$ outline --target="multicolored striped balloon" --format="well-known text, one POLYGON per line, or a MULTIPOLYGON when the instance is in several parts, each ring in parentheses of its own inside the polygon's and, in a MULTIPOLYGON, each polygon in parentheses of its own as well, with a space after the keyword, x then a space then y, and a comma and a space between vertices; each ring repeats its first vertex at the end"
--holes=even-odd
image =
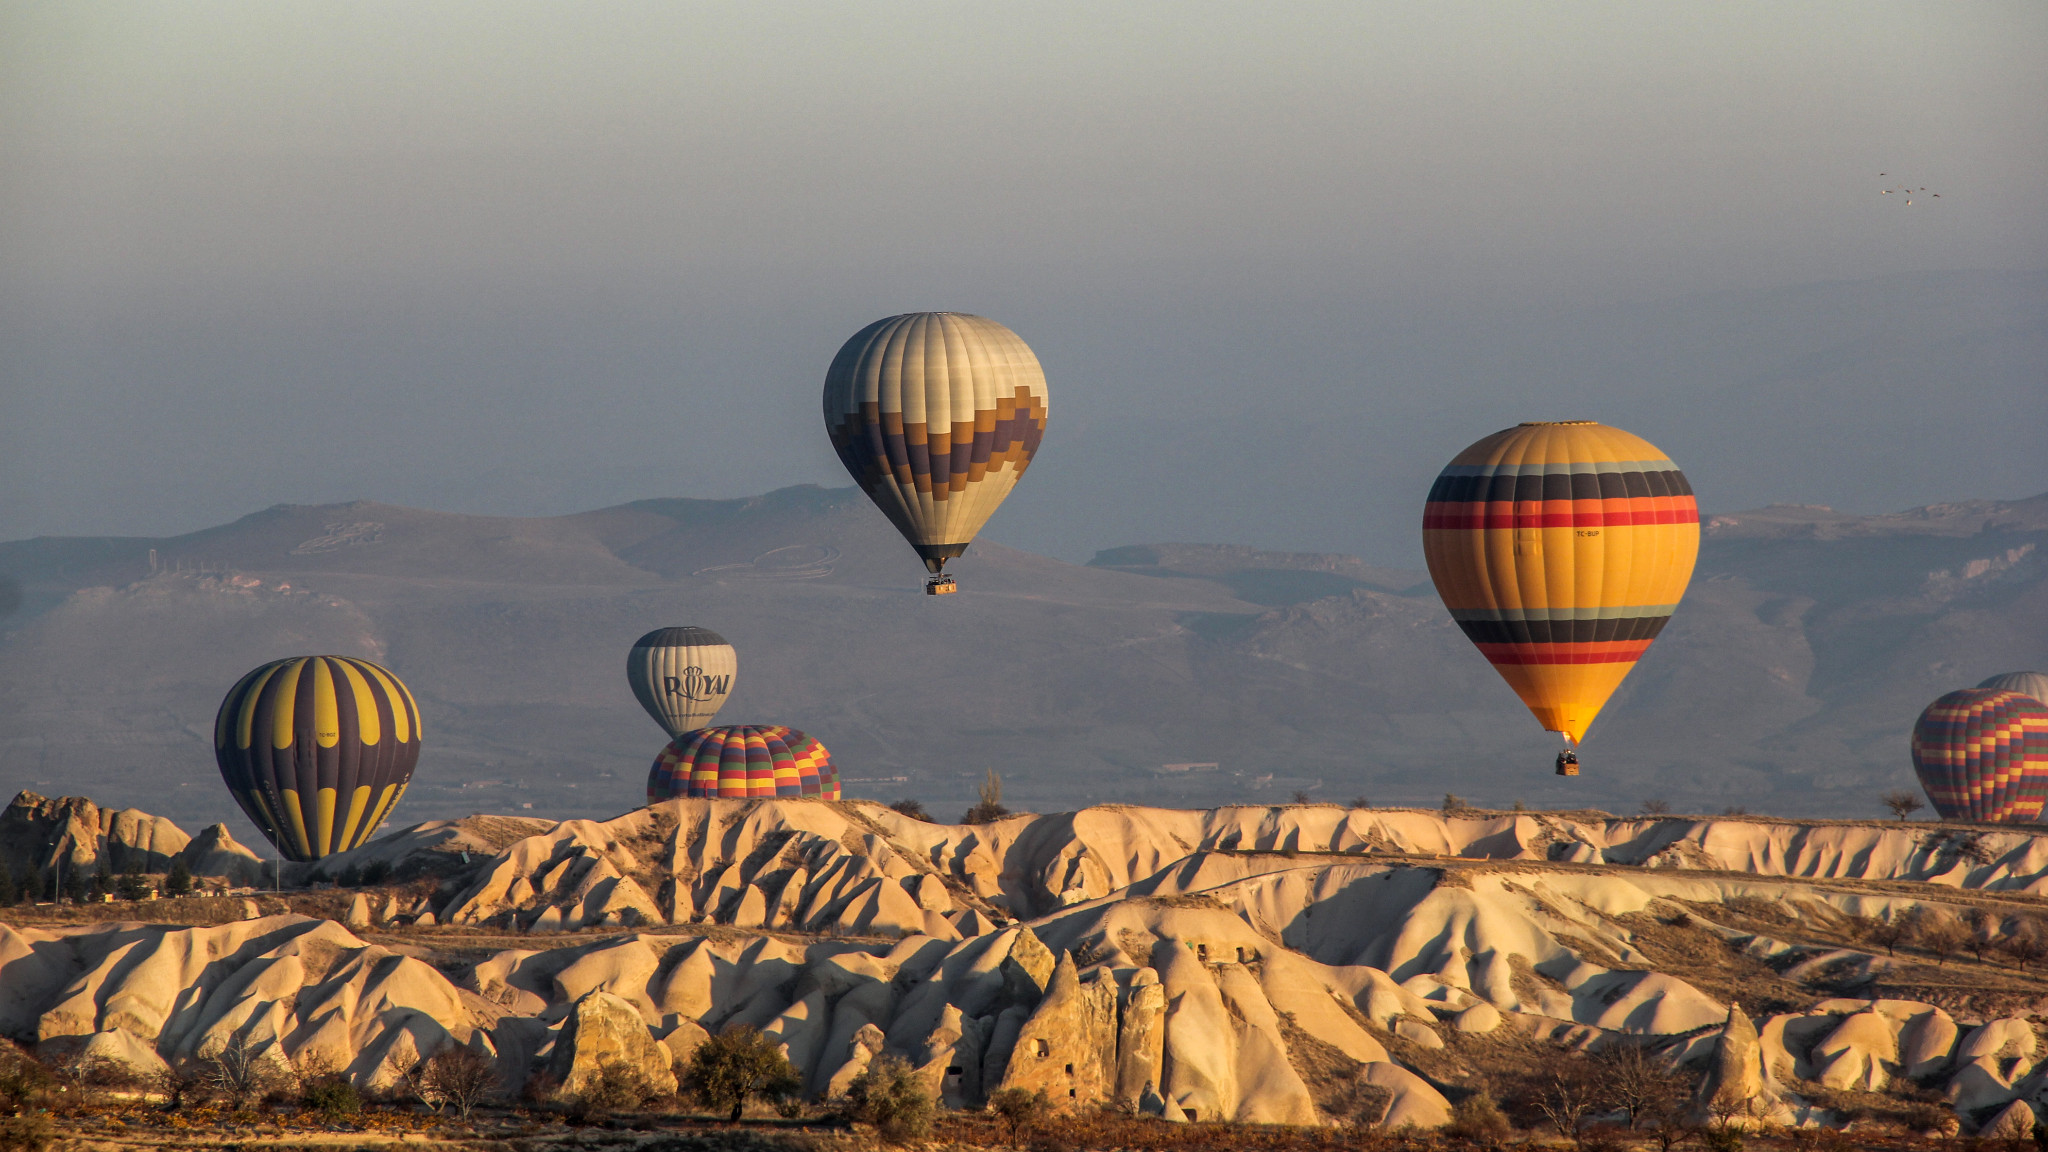
POLYGON ((1952 691, 1928 706, 1914 726, 1911 749, 1916 774, 1934 807, 1944 819, 2010 823, 2037 822, 2048 799, 2048 705, 2016 692, 1977 688, 1952 691))
POLYGON ((403 683, 389 671, 371 661, 337 656, 287 658, 261 666, 243 677, 226 696, 216 717, 215 756, 224 781, 247 816, 287 859, 314 860, 365 844, 403 796, 421 751, 422 734, 418 706, 403 683))
POLYGON ((824 420, 834 448, 854 480, 905 537, 933 573, 966 550, 976 533, 1013 489, 1041 443, 1047 419, 1047 387, 1039 362, 1024 341, 1001 323, 966 313, 931 312, 897 315, 870 324, 844 343, 829 367, 823 391, 824 420))
POLYGON ((837 800, 840 794, 837 773, 823 744, 797 730, 780 726, 737 725, 707 728, 682 734, 666 746, 651 766, 647 790, 649 804, 680 797, 733 799, 808 796, 837 800))
POLYGON ((1486 437, 1464 450, 1441 472, 1425 503, 1423 551, 1434 583, 1451 616, 1545 727, 1576 743, 1673 613, 1689 581, 1699 547, 1698 509, 1689 485, 1677 466, 1652 444, 1630 433, 1590 421, 1524 423, 1486 437))

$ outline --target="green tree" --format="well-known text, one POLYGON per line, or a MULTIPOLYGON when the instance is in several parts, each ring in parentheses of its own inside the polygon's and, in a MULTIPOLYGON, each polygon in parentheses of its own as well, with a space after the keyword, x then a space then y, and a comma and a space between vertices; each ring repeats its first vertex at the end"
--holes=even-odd
POLYGON ((855 1118, 875 1125, 883 1139, 898 1144, 922 1138, 929 1134, 936 1104, 904 1059, 891 1055, 878 1055, 866 1070, 849 1085, 848 1097, 855 1118))
POLYGON ((683 1090, 709 1109, 729 1112, 730 1120, 737 1123, 748 1100, 757 1095, 780 1100, 801 1092, 801 1080, 778 1046, 752 1025, 735 1027, 698 1045, 683 1078, 683 1090))
POLYGON ((182 858, 175 859, 165 880, 164 891, 167 895, 177 897, 191 894, 195 887, 194 880, 188 866, 182 858))
POLYGON ((11 906, 19 902, 20 896, 10 870, 4 861, 0 861, 0 907, 11 906))
POLYGON ((121 876, 116 886, 116 894, 119 899, 126 901, 139 901, 147 898, 148 886, 138 861, 131 861, 121 876))

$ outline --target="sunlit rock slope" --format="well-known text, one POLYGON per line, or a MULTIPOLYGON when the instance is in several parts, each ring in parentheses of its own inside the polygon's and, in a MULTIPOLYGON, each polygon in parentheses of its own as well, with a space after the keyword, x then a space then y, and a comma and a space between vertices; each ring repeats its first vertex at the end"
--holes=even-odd
POLYGON ((1383 1124, 1442 1124, 1451 1102, 1550 1044, 1583 1049, 1635 1036, 1668 1058, 1748 1078, 1760 1113, 1788 1123, 1841 1123, 1843 1096, 1941 1093, 1966 1127, 2048 1099, 2048 1068, 2036 1023, 2048 989, 2003 941, 2040 938, 2048 908, 2048 833, 1970 826, 1356 809, 1310 805, 1181 810, 1112 806, 965 826, 928 823, 864 802, 677 800, 604 821, 480 818, 417 826, 287 876, 334 918, 284 914, 212 926, 123 923, 0 927, 0 1029, 53 1053, 86 1050, 144 1071, 241 1039, 272 1060, 340 1066, 367 1087, 388 1083, 400 1065, 452 1042, 488 1053, 511 1085, 543 1072, 572 1087, 624 1052, 660 1086, 703 1037, 739 1023, 760 1027, 781 1045, 816 1098, 837 1094, 880 1052, 902 1055, 951 1107, 973 1107, 1006 1085, 1080 1104, 1117 1101, 1167 1117, 1314 1123, 1353 1118, 1364 1085, 1383 1124), (399 885, 363 892, 329 886, 373 868, 399 885), (1971 932, 1990 943, 1962 959, 1971 932))

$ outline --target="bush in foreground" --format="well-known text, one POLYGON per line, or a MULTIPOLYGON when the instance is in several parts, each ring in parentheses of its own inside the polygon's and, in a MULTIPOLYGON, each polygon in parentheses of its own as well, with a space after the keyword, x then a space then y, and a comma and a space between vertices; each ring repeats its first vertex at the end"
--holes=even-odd
POLYGON ((902 1143, 923 1138, 930 1134, 935 1106, 933 1098, 917 1080, 909 1064, 897 1056, 881 1055, 849 1086, 848 1097, 854 1119, 874 1125, 882 1138, 892 1143, 902 1143))

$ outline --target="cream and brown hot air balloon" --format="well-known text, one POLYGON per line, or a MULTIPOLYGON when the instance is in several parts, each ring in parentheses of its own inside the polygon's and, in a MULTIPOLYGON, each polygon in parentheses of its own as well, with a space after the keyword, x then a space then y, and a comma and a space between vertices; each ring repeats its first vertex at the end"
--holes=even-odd
POLYGON ((418 707, 409 692, 393 673, 370 661, 341 656, 310 656, 273 661, 248 673, 227 694, 216 717, 216 761, 227 787, 253 823, 289 860, 310 862, 366 843, 404 794, 420 754, 422 734, 418 707))
MULTIPOLYGON (((1698 511, 1690 486, 1675 464, 1657 447, 1631 433, 1590 421, 1525 423, 1488 436, 1457 455, 1438 477, 1425 505, 1424 552, 1433 581, 1450 614, 1543 725, 1574 745, 1673 613, 1690 579, 1699 544, 1698 511)), ((1559 773, 1576 775, 1576 764, 1559 757, 1559 773)))
POLYGON ((894 316, 869 324, 844 344, 829 367, 823 393, 824 418, 833 446, 854 480, 899 530, 935 576, 928 590, 950 591, 951 581, 942 574, 947 561, 962 554, 1029 465, 1047 425, 1047 390, 1044 374, 1032 350, 1012 330, 988 318, 963 313, 927 312, 894 316))

